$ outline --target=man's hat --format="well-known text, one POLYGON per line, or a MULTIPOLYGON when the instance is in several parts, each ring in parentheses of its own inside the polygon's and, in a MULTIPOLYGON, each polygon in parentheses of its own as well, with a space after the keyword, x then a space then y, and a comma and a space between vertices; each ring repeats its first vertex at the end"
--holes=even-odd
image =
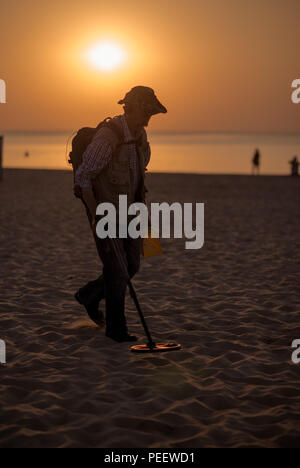
POLYGON ((157 98, 152 88, 143 86, 135 86, 128 92, 126 94, 124 98, 118 101, 118 104, 123 104, 135 102, 136 100, 140 100, 150 112, 154 115, 160 113, 167 113, 167 109, 163 106, 157 98))

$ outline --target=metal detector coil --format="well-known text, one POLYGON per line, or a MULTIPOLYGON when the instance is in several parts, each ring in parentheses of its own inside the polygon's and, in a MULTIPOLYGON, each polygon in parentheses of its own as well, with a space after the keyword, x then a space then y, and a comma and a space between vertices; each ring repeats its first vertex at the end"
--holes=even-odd
POLYGON ((181 345, 180 344, 172 343, 154 343, 154 347, 149 344, 145 344, 135 345, 131 347, 131 351, 137 353, 167 352, 181 349, 181 345))

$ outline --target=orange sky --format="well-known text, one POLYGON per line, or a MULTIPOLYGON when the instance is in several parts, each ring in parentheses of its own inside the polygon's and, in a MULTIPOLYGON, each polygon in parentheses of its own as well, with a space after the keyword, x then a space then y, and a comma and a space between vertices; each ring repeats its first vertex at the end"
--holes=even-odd
POLYGON ((158 97, 168 110, 167 114, 154 116, 149 125, 150 130, 190 131, 238 131, 299 132, 300 105, 291 104, 291 82, 300 76, 299 50, 300 38, 300 0, 155 0, 151 1, 121 0, 0 0, 0 77, 7 82, 7 104, 0 104, 0 129, 45 130, 72 130, 84 125, 94 125, 107 116, 122 113, 122 107, 116 103, 133 86, 140 84, 153 87, 158 97), (128 52, 128 60, 121 68, 108 73, 93 69, 83 60, 83 53, 88 47, 105 39, 116 41, 128 52))

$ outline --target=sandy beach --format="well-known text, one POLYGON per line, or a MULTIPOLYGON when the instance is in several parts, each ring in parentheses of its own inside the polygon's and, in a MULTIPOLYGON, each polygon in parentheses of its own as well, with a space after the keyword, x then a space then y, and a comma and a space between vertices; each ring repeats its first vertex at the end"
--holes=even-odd
MULTIPOLYGON (((300 260, 300 180, 287 177, 148 174, 149 201, 205 202, 205 246, 199 250, 184 250, 184 239, 161 240, 165 255, 142 260, 141 270, 133 281, 152 334, 157 341, 174 340, 182 344, 182 351, 157 355, 136 355, 130 352, 128 343, 118 344, 105 337, 104 332, 88 319, 83 308, 74 301, 74 292, 88 280, 96 278, 101 269, 83 208, 73 196, 71 172, 62 171, 6 170, 0 188, 0 285, 0 338, 7 344, 7 363, 0 366, 0 447, 166 447, 300 447, 300 365, 291 363, 292 341, 300 338, 300 301, 299 282, 300 260)), ((128 295, 126 305, 129 329, 140 337, 139 343, 146 342, 132 299, 128 295)))

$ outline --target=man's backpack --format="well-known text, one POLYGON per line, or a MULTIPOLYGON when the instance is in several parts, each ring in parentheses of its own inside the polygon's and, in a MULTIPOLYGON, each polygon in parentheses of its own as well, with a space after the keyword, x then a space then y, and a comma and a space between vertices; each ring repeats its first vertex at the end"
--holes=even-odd
MULTIPOLYGON (((123 133, 117 124, 113 123, 111 117, 107 117, 94 128, 89 127, 85 127, 80 129, 72 140, 72 149, 69 154, 69 158, 68 162, 72 165, 73 171, 74 183, 75 179, 76 172, 82 162, 83 154, 91 142, 92 142, 93 138, 98 130, 103 127, 107 127, 111 129, 118 137, 119 145, 123 144, 124 138, 123 133)), ((81 198, 80 191, 75 189, 74 194, 79 198, 81 198)))

